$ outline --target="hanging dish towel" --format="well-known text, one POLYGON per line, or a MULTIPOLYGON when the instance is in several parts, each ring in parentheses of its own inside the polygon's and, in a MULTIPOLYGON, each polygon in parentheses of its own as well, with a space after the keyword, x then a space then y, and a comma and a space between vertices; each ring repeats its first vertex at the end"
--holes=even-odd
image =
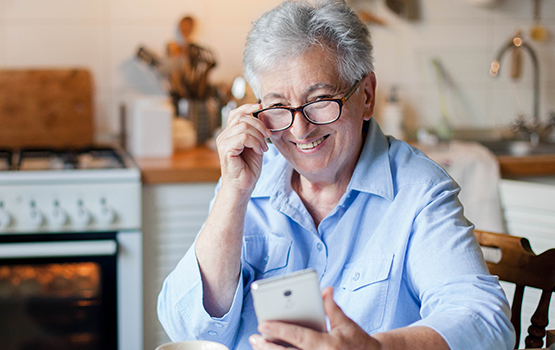
POLYGON ((476 229, 495 232, 506 232, 500 203, 498 186, 500 178, 499 164, 494 154, 480 143, 459 141, 455 140, 448 143, 441 143, 435 146, 415 145, 434 161, 445 169, 458 184, 461 188, 459 198, 464 207, 465 216, 475 225, 476 229))

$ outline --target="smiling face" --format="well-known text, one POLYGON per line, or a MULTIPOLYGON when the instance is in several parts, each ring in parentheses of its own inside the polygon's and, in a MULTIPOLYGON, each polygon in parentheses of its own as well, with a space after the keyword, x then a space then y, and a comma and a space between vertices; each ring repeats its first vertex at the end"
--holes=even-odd
MULTIPOLYGON (((299 111, 295 115, 293 125, 287 130, 272 133, 271 138, 272 142, 299 174, 311 182, 327 184, 349 181, 359 156, 363 142, 362 127, 363 121, 371 119, 374 103, 375 79, 373 73, 362 79, 361 85, 343 107, 341 116, 336 122, 326 125, 315 125, 307 121, 299 111)), ((262 90, 261 102, 264 108, 280 105, 294 107, 322 98, 341 98, 351 87, 341 80, 334 61, 331 54, 319 48, 315 48, 270 72, 258 75, 262 90)))

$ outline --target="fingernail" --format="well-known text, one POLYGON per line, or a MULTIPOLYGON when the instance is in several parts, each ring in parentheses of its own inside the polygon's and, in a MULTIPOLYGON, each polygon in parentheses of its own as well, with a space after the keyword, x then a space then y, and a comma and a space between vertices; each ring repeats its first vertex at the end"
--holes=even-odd
POLYGON ((256 338, 254 336, 250 336, 249 338, 249 342, 254 345, 257 343, 256 338))
POLYGON ((260 332, 260 333, 264 333, 270 330, 269 329, 269 328, 267 324, 265 323, 261 323, 263 324, 260 324, 258 328, 260 332))

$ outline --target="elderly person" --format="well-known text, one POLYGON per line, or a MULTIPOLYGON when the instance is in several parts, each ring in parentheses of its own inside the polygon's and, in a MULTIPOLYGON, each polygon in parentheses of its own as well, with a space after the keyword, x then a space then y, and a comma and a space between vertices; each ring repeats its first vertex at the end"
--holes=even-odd
POLYGON ((259 104, 243 105, 232 112, 227 125, 217 141, 222 174, 208 218, 192 247, 165 281, 158 303, 160 321, 172 340, 205 339, 220 342, 232 349, 283 349, 265 338, 281 339, 301 349, 510 349, 514 346, 514 332, 508 318, 508 304, 495 276, 489 275, 471 225, 465 218, 457 196, 460 188, 445 172, 420 152, 405 143, 383 135, 378 125, 372 118, 375 100, 376 77, 373 72, 369 34, 366 27, 343 1, 328 0, 313 4, 302 1, 288 1, 262 16, 255 24, 248 37, 244 57, 245 76, 259 100, 259 104), (319 275, 330 328, 328 334, 279 322, 257 323, 250 288, 252 281, 308 268, 313 268, 319 275))

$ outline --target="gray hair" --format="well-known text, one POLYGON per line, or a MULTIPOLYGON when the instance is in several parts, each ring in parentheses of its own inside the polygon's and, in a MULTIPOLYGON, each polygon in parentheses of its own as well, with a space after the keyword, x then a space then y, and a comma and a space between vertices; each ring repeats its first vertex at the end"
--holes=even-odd
POLYGON ((247 42, 243 57, 244 71, 245 78, 250 85, 257 98, 261 98, 261 87, 257 74, 268 71, 282 63, 297 57, 317 46, 330 51, 336 59, 336 63, 340 78, 347 84, 353 84, 359 79, 373 71, 372 54, 372 47, 369 30, 353 10, 349 8, 343 0, 319 0, 313 4, 305 0, 296 1, 288 0, 272 10, 264 14, 256 21, 247 37, 247 42))

